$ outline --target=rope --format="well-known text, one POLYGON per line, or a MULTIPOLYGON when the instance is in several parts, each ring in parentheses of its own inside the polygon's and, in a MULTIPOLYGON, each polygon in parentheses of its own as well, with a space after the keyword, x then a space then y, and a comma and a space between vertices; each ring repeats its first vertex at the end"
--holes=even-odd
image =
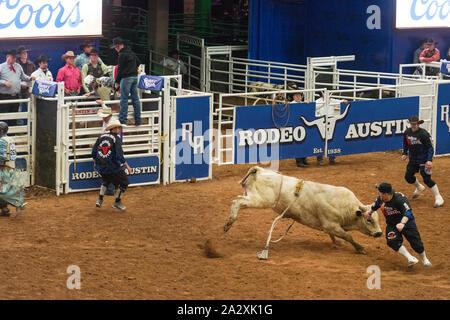
MULTIPOLYGON (((281 110, 277 109, 275 102, 275 93, 274 95, 272 105, 272 120, 274 125, 279 129, 282 127, 284 127, 288 124, 290 117, 290 106, 288 101, 286 99, 284 105, 281 110), (275 116, 282 119, 283 118, 287 117, 286 121, 283 125, 279 125, 275 120, 275 116)), ((280 93, 276 94, 279 95, 279 94, 280 93)))

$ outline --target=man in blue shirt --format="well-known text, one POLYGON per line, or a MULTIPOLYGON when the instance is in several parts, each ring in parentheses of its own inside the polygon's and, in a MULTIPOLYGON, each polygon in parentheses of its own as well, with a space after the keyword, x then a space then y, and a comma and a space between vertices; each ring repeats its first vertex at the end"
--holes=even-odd
POLYGON ((92 150, 92 156, 94 160, 94 170, 97 170, 101 174, 103 183, 100 189, 100 194, 96 204, 97 207, 101 207, 105 193, 109 184, 113 184, 116 189, 116 198, 112 207, 125 211, 126 207, 122 204, 121 199, 129 184, 129 179, 125 172, 126 168, 130 174, 132 170, 127 163, 124 157, 120 135, 123 126, 119 121, 115 119, 107 126, 106 130, 110 132, 101 135, 97 140, 92 150))
POLYGON ((386 220, 386 235, 387 245, 397 252, 404 256, 408 259, 408 267, 412 266, 418 262, 418 259, 411 255, 406 248, 402 245, 403 241, 403 235, 407 239, 414 251, 419 254, 425 266, 431 267, 432 265, 426 256, 423 244, 410 206, 407 198, 402 193, 393 191, 391 184, 385 182, 377 186, 378 192, 378 196, 374 203, 371 207, 370 211, 365 213, 367 219, 372 213, 381 208, 386 220))

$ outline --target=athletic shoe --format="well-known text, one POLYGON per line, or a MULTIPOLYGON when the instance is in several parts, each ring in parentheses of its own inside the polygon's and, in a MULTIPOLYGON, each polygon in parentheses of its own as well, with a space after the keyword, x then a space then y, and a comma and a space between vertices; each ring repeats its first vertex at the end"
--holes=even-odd
POLYGON ((320 166, 323 166, 324 165, 324 161, 323 160, 319 160, 317 161, 320 166))
POLYGON ((427 267, 432 267, 432 266, 431 262, 427 259, 423 261, 423 265, 427 267))
POLYGON ((435 202, 433 206, 435 208, 436 208, 443 205, 444 203, 444 201, 441 195, 439 195, 435 197, 435 202))
POLYGON ((114 202, 112 206, 114 208, 116 208, 122 211, 125 211, 126 210, 126 206, 125 206, 120 202, 114 202))
POLYGON ((420 186, 416 188, 412 196, 412 198, 417 198, 421 192, 422 193, 425 189, 426 188, 422 185, 418 185, 420 186))
POLYGON ((336 164, 336 160, 334 158, 330 158, 329 160, 329 164, 332 165, 336 164))
POLYGON ((420 261, 416 258, 414 257, 413 256, 411 260, 408 260, 408 267, 411 267, 419 262, 420 261))
POLYGON ((103 202, 103 201, 104 200, 99 198, 96 203, 96 207, 99 207, 100 208, 103 202))
POLYGON ((10 210, 7 208, 3 208, 2 207, 0 216, 5 217, 9 217, 10 215, 10 210))

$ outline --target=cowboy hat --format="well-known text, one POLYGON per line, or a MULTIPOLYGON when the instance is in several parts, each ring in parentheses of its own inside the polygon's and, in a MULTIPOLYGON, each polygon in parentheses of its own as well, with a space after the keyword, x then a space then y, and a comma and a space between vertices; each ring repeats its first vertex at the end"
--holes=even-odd
POLYGON ((106 128, 106 130, 111 130, 117 127, 126 127, 126 125, 122 124, 119 120, 115 119, 110 122, 110 123, 106 128))
POLYGON ((424 120, 419 120, 419 117, 417 116, 411 116, 408 120, 410 124, 413 123, 421 124, 424 123, 424 120))
POLYGON ((110 49, 114 49, 115 48, 121 44, 124 44, 124 40, 120 37, 116 37, 113 39, 113 43, 110 47, 110 49))
POLYGON ((72 51, 67 51, 66 53, 62 55, 62 60, 64 61, 67 59, 65 58, 71 57, 75 57, 74 52, 72 51))
POLYGON ((80 46, 80 48, 79 46, 80 50, 84 50, 84 48, 89 46, 93 47, 94 46, 93 42, 89 40, 85 40, 80 46))
POLYGON ((26 46, 20 46, 17 50, 17 54, 20 55, 21 55, 22 52, 27 52, 31 50, 24 47, 26 46))
POLYGON ((35 62, 36 66, 37 65, 42 62, 49 62, 50 58, 49 60, 48 57, 45 55, 40 55, 35 62))
POLYGON ((107 107, 102 107, 101 109, 100 107, 97 113, 98 116, 102 118, 108 117, 108 116, 112 115, 112 111, 111 108, 107 107))
POLYGON ((17 50, 15 49, 10 49, 4 52, 5 55, 11 55, 15 57, 17 56, 17 50))

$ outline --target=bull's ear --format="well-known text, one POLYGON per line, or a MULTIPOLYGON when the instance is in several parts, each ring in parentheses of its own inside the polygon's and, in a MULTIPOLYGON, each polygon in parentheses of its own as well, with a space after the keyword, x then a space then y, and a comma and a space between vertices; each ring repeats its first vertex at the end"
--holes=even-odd
POLYGON ((362 215, 362 212, 359 210, 356 211, 356 216, 358 216, 358 217, 362 215))

